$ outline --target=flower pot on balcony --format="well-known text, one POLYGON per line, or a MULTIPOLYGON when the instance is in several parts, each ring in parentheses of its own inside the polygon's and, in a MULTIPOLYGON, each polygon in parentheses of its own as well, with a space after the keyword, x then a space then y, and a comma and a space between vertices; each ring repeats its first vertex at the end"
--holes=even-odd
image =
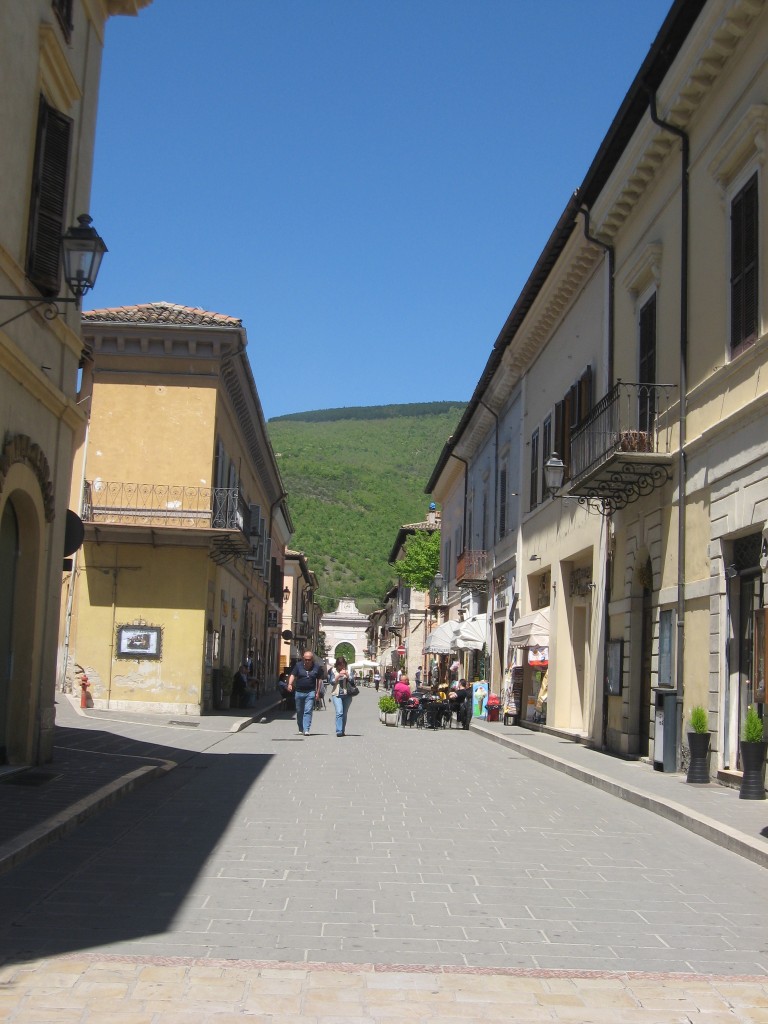
POLYGON ((688 739, 690 754, 690 761, 686 781, 693 784, 710 784, 709 764, 710 732, 703 733, 689 732, 688 739))

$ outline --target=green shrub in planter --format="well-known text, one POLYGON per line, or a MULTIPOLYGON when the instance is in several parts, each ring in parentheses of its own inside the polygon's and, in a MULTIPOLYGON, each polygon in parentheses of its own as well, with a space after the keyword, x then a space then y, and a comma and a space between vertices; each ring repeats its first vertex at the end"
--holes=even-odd
POLYGON ((378 705, 381 712, 385 714, 392 714, 397 712, 398 706, 393 696, 385 695, 379 698, 378 705))
POLYGON ((708 718, 707 713, 704 707, 698 705, 691 708, 690 717, 690 723, 691 729, 694 733, 699 734, 708 733, 708 718))
POLYGON ((743 726, 743 730, 742 739, 747 742, 761 742, 763 738, 763 723, 756 710, 753 705, 749 705, 747 711, 743 726))

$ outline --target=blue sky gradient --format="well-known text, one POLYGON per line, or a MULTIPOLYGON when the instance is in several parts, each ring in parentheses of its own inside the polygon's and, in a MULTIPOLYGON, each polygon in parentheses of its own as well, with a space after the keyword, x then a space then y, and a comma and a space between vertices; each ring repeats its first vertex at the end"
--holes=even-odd
POLYGON ((469 399, 495 340, 570 194, 578 186, 669 9, 669 0, 390 0, 156 0, 136 18, 110 18, 102 74, 91 214, 109 249, 88 309, 166 300, 240 317, 248 333, 249 355, 266 416, 337 406, 469 399))

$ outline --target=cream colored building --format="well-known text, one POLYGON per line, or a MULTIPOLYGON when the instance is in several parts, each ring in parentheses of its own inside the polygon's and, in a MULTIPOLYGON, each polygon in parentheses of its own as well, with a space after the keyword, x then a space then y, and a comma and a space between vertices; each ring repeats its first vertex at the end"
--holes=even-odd
POLYGON ((86 419, 76 396, 78 365, 82 348, 79 316, 60 277, 59 258, 61 236, 81 215, 89 212, 94 139, 101 58, 106 22, 111 15, 135 14, 151 0, 24 0, 0 5, 0 93, 4 98, 0 120, 0 294, 0 506, 0 762, 31 763, 49 761, 53 755, 54 701, 62 566, 74 446, 86 419), (59 316, 47 318, 56 308, 44 299, 69 296, 70 303, 58 302, 59 316))
MULTIPOLYGON (((652 759, 663 770, 678 768, 685 753, 685 721, 695 703, 708 710, 713 755, 710 768, 726 777, 739 769, 738 737, 748 703, 764 708, 766 569, 768 565, 768 436, 764 424, 768 401, 765 297, 768 293, 766 134, 768 126, 768 12, 764 0, 694 0, 674 4, 578 191, 569 201, 495 345, 475 394, 430 481, 437 500, 456 492, 452 455, 466 466, 463 555, 479 548, 487 557, 486 577, 494 593, 496 566, 502 561, 501 508, 519 496, 515 587, 504 660, 523 668, 525 648, 516 648, 518 617, 549 609, 547 726, 618 753, 652 759), (520 457, 502 486, 500 468, 504 446, 513 439, 510 409, 519 398, 520 457), (545 465, 555 453, 564 481, 553 498, 545 482, 545 465)), ((444 531, 449 533, 459 516, 443 507, 444 531)), ((499 659, 494 660, 494 690, 503 686, 499 659)))
POLYGON ((283 488, 246 352, 247 338, 240 319, 162 302, 85 312, 83 333, 87 354, 79 402, 90 407, 90 419, 76 463, 72 500, 85 522, 85 542, 66 581, 67 600, 62 625, 62 646, 70 680, 75 669, 86 673, 94 706, 138 709, 177 714, 205 712, 217 704, 219 672, 225 667, 235 670, 242 659, 251 659, 255 676, 265 683, 276 678, 283 610, 284 552, 292 530, 283 488))

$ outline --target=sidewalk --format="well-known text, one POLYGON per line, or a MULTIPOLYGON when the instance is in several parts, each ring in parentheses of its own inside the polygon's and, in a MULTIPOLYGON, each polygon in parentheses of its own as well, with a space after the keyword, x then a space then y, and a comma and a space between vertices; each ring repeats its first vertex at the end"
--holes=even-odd
POLYGON ((704 785, 687 784, 684 774, 660 772, 644 761, 630 761, 598 751, 558 735, 519 727, 474 720, 471 725, 472 730, 521 754, 655 813, 763 867, 768 867, 768 800, 740 800, 738 790, 714 782, 704 785))
MULTIPOLYGON (((178 718, 118 711, 82 710, 67 696, 58 696, 56 750, 52 764, 18 771, 8 767, 0 773, 0 872, 5 871, 78 825, 80 821, 231 734, 273 715, 287 716, 275 692, 269 692, 252 709, 178 718)), ((648 763, 626 761, 548 733, 473 720, 472 731, 532 759, 653 812, 761 866, 768 867, 768 801, 739 800, 738 791, 713 783, 702 786, 686 784, 684 775, 656 772, 648 763)))
POLYGON ((52 763, 32 768, 0 767, 0 874, 34 854, 38 849, 68 833, 87 817, 194 756, 201 748, 252 725, 280 705, 276 692, 261 697, 253 709, 218 712, 210 715, 179 717, 93 709, 81 710, 75 698, 57 694, 55 751, 52 763))

